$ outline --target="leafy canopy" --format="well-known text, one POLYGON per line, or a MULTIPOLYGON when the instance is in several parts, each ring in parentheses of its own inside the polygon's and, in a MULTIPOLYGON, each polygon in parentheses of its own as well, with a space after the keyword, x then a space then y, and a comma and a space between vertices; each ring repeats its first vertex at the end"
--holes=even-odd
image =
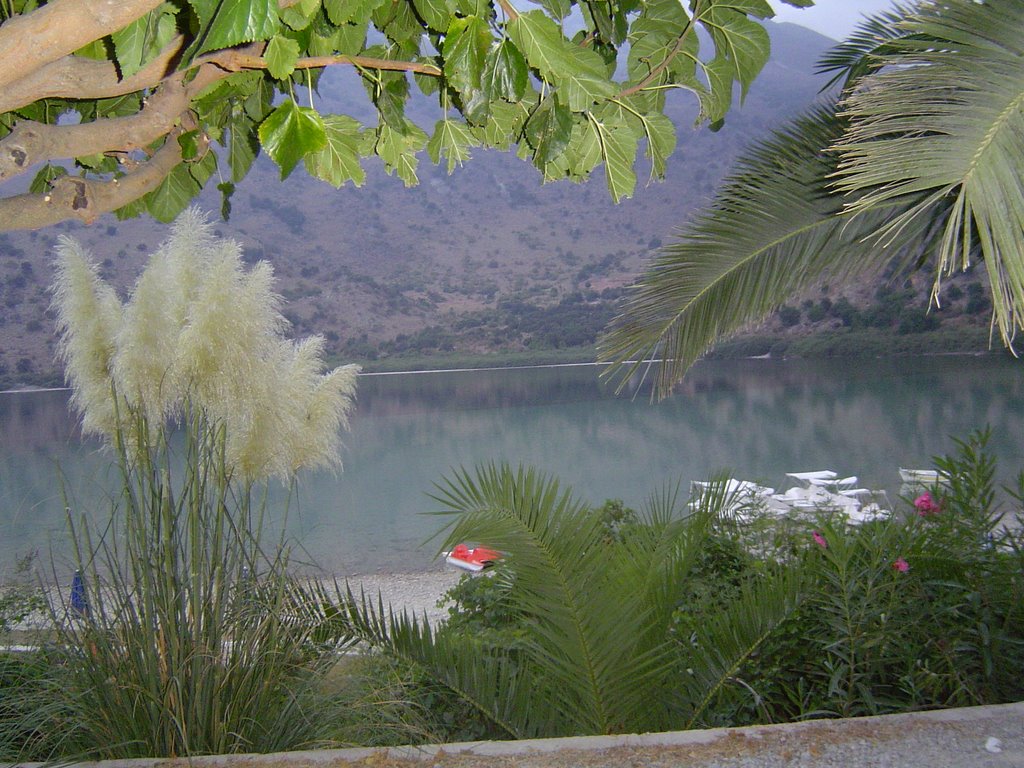
MULTIPOLYGON (((408 186, 416 183, 420 151, 453 171, 479 146, 511 150, 534 164, 546 180, 584 180, 602 164, 610 195, 617 201, 634 193, 638 152, 645 143, 653 177, 660 177, 675 143, 675 132, 663 112, 668 91, 690 91, 700 104, 699 123, 720 124, 736 96, 744 96, 769 56, 769 37, 761 22, 774 14, 765 0, 543 0, 529 11, 500 0, 124 0, 116 18, 92 17, 74 0, 2 0, 0 10, 0 183, 37 166, 30 195, 0 199, 0 228, 34 227, 73 217, 87 220, 112 209, 121 217, 147 213, 162 221, 173 220, 211 177, 231 179, 218 185, 227 198, 263 149, 287 176, 302 162, 310 174, 335 186, 364 181, 363 160, 375 155, 408 186), (363 122, 352 116, 324 114, 316 87, 326 66, 343 66, 362 81, 376 117, 363 122), (405 113, 415 88, 436 103, 438 118, 430 134, 405 113), (48 45, 26 45, 30 34, 48 45)), ((783 0, 793 6, 810 6, 809 0, 783 0)))
POLYGON ((717 340, 759 320, 791 298, 811 289, 822 277, 852 279, 895 263, 900 268, 928 268, 934 275, 933 299, 937 305, 943 279, 980 261, 987 273, 993 297, 993 325, 1008 348, 1024 325, 1024 27, 1024 6, 1016 0, 949 0, 939 3, 923 1, 872 18, 822 60, 821 69, 845 84, 840 96, 746 152, 710 207, 657 256, 603 341, 602 358, 615 363, 610 372, 625 379, 649 358, 658 358, 657 391, 663 396, 717 340))

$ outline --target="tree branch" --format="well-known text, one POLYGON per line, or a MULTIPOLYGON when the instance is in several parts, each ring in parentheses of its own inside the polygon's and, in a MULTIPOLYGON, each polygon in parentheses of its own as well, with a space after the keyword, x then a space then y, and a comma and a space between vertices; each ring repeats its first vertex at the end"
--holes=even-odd
POLYGON ((182 160, 181 150, 176 137, 182 132, 177 129, 170 133, 164 145, 146 162, 124 176, 107 181, 99 181, 67 176, 56 179, 49 194, 23 194, 0 200, 0 231, 43 228, 72 218, 91 224, 98 216, 116 210, 157 188, 164 179, 182 160))
POLYGON ((695 14, 690 19, 682 32, 678 37, 672 51, 639 82, 635 85, 624 89, 617 94, 616 98, 623 98, 641 91, 657 79, 660 74, 667 69, 673 60, 683 48, 686 38, 694 29, 695 14))
POLYGON ((124 27, 159 6, 163 0, 52 0, 48 4, 29 13, 13 17, 0 26, 0 60, 5 64, 0 70, 0 90, 42 67, 72 53, 86 45, 124 27))
POLYGON ((122 80, 114 63, 108 60, 99 61, 76 56, 66 56, 48 64, 16 81, 0 92, 0 114, 17 109, 44 98, 98 99, 119 96, 157 86, 168 74, 172 63, 184 46, 184 37, 179 35, 152 61, 135 74, 122 80))
MULTIPOLYGON (((440 77, 443 73, 440 68, 434 65, 415 62, 400 61, 355 55, 337 55, 300 58, 295 65, 296 69, 320 68, 341 64, 349 64, 363 68, 396 71, 405 71, 440 77)), ((230 71, 236 71, 244 69, 266 69, 268 65, 263 57, 236 51, 225 51, 204 59, 204 62, 214 63, 230 71)))
POLYGON ((226 77, 229 73, 212 65, 201 67, 194 80, 183 85, 183 72, 165 80, 143 109, 133 115, 103 119, 72 125, 56 125, 27 121, 18 122, 13 131, 0 141, 0 183, 24 172, 36 163, 52 159, 80 157, 113 151, 128 152, 146 147, 169 132, 189 108, 193 96, 215 81, 226 77))
POLYGON ((506 14, 510 21, 514 21, 519 17, 519 13, 509 0, 498 0, 499 4, 506 14))

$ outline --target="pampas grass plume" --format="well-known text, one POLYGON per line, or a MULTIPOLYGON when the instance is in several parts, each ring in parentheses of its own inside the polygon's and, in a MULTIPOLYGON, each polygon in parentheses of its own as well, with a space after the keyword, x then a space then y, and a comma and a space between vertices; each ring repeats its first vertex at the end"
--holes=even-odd
POLYGON ((78 242, 62 237, 54 289, 62 356, 84 428, 112 439, 142 417, 150 430, 182 418, 185 413, 200 413, 205 424, 222 434, 228 463, 246 481, 273 475, 286 479, 306 467, 340 467, 340 430, 346 427, 354 400, 357 366, 345 366, 323 375, 323 339, 317 336, 294 344, 282 336, 287 326, 280 310, 281 299, 273 291, 273 270, 265 261, 245 271, 238 243, 213 237, 204 215, 192 208, 175 221, 169 238, 153 255, 125 305, 102 279, 78 242))

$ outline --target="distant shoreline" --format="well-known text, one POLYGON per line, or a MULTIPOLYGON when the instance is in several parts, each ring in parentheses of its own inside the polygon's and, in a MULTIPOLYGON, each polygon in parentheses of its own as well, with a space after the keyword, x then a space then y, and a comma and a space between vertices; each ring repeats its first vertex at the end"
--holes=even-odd
MULTIPOLYGON (((526 370, 555 368, 608 367, 611 363, 592 360, 586 361, 548 362, 478 365, 459 363, 455 367, 409 368, 394 370, 382 370, 360 371, 359 377, 374 377, 425 374, 526 370)), ((711 356, 703 358, 695 363, 735 360, 763 360, 781 362, 796 360, 819 359, 837 359, 841 357, 836 355, 782 356, 775 357, 769 353, 765 354, 711 356)), ((910 354, 869 355, 873 357, 980 357, 1005 352, 1001 348, 992 350, 947 350, 923 351, 910 354)), ((70 387, 64 386, 60 387, 27 385, 22 387, 0 390, 0 395, 70 391, 70 387)), ((851 359, 864 356, 853 354, 851 359)), ((632 364, 636 361, 626 361, 626 364, 632 364)), ((659 361, 644 361, 648 363, 655 363, 659 361)))

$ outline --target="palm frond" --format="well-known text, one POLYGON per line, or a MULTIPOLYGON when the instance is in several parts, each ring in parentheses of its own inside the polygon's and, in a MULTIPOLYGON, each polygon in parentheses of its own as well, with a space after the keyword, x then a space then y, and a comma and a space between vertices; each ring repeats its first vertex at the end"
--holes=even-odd
POLYGON ((708 616, 684 650, 687 672, 679 681, 683 697, 688 703, 689 717, 686 728, 694 727, 708 707, 727 686, 738 682, 737 675, 743 666, 780 625, 796 612, 806 597, 803 570, 797 566, 791 566, 743 587, 741 595, 723 612, 708 616))
POLYGON ((826 91, 838 82, 843 80, 843 90, 847 91, 866 75, 876 71, 882 66, 881 57, 892 51, 892 42, 907 35, 900 22, 910 13, 911 6, 896 2, 890 9, 868 17, 857 26, 847 39, 828 50, 818 63, 816 70, 819 74, 834 73, 833 77, 821 90, 826 91))
POLYGON ((345 630, 372 648, 414 664, 436 682, 452 691, 513 738, 529 738, 543 734, 543 723, 554 715, 541 699, 535 699, 530 667, 516 663, 510 656, 490 652, 483 647, 443 633, 435 633, 428 622, 404 611, 398 615, 384 605, 378 594, 376 603, 361 592, 358 597, 347 587, 339 619, 345 630))
POLYGON ((843 214, 842 200, 827 187, 827 178, 834 169, 834 159, 825 150, 843 134, 844 124, 829 108, 820 108, 746 152, 710 208, 695 224, 680 233, 678 240, 664 248, 636 286, 599 346, 599 359, 613 364, 602 374, 619 380, 619 389, 651 359, 659 361, 655 381, 655 394, 665 397, 687 369, 719 339, 765 317, 791 296, 814 285, 828 269, 830 277, 841 279, 876 269, 905 252, 906 243, 925 236, 925 222, 917 230, 904 232, 902 241, 880 249, 867 241, 888 212, 857 219, 843 214))
POLYGON ((557 482, 533 470, 492 464, 477 468, 475 475, 462 470, 441 485, 435 498, 446 505, 448 513, 459 515, 444 546, 463 540, 481 541, 509 553, 509 565, 517 575, 513 597, 518 611, 531 623, 531 642, 526 651, 560 715, 548 724, 549 733, 608 733, 628 725, 633 730, 660 726, 665 714, 652 705, 648 690, 664 673, 671 656, 665 636, 653 630, 650 605, 639 592, 623 548, 609 543, 600 518, 559 488, 557 482))
POLYGON ((837 186, 842 193, 855 195, 846 212, 864 214, 902 204, 906 208, 880 229, 883 242, 900 235, 904 228, 933 213, 937 204, 945 205, 944 230, 936 264, 935 293, 942 278, 969 266, 976 247, 984 260, 993 294, 993 324, 1011 349, 1015 332, 1024 327, 1024 57, 1024 7, 1018 0, 947 0, 941 3, 924 3, 900 25, 908 35, 893 43, 893 52, 882 58, 884 69, 864 79, 843 106, 851 128, 833 147, 841 153, 837 186))

